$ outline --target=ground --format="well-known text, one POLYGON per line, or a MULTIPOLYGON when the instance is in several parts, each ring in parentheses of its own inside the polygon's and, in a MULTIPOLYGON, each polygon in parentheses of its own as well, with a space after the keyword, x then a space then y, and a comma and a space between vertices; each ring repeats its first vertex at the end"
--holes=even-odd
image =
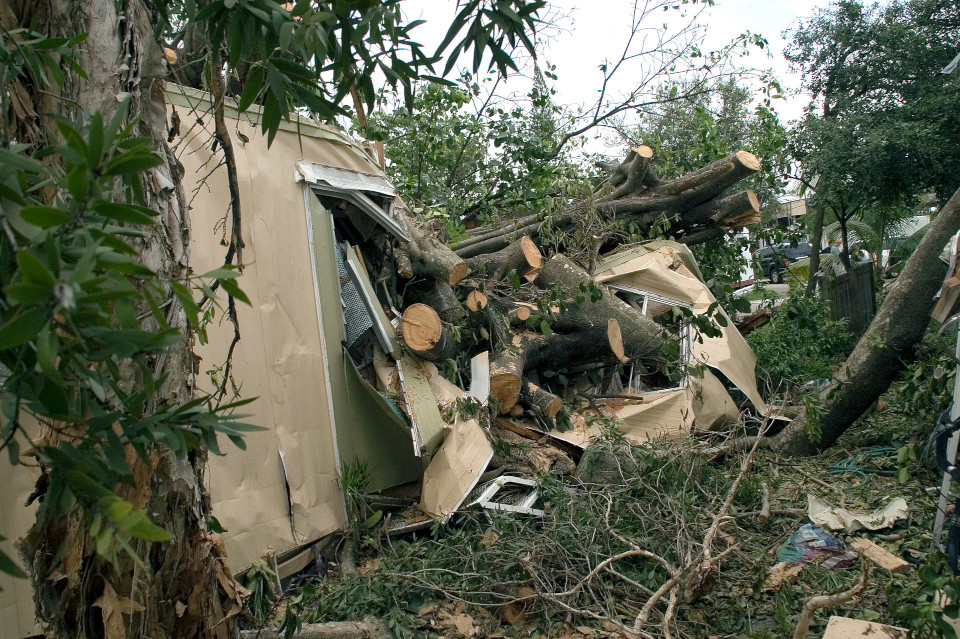
MULTIPOLYGON (((918 360, 873 409, 822 456, 786 458, 762 449, 746 455, 722 455, 721 444, 731 435, 756 432, 761 422, 745 419, 726 433, 695 433, 690 437, 657 440, 641 446, 629 445, 607 418, 586 413, 605 427, 605 436, 581 455, 567 448, 574 463, 532 466, 546 443, 494 428, 495 467, 540 479, 542 517, 466 509, 446 522, 417 532, 390 536, 384 531, 400 518, 402 501, 368 503, 371 524, 357 522, 350 534, 358 541, 357 574, 345 574, 337 557, 343 545, 330 546, 315 573, 288 584, 288 605, 266 606, 246 620, 255 627, 281 610, 307 624, 371 617, 385 621, 396 637, 627 637, 640 617, 644 637, 725 638, 768 638, 792 636, 808 598, 851 587, 868 567, 866 587, 850 600, 815 612, 808 637, 821 637, 831 614, 908 628, 915 637, 953 636, 943 627, 942 591, 960 600, 960 579, 954 576, 931 538, 941 475, 929 451, 934 422, 953 391, 953 341, 929 331, 918 360), (798 573, 772 585, 778 550, 807 521, 808 496, 855 511, 875 511, 899 496, 906 500, 910 516, 878 531, 832 532, 848 549, 858 537, 870 540, 889 553, 918 562, 892 572, 861 558, 846 567, 831 569, 822 558, 802 565, 798 573), (654 606, 643 608, 657 592, 668 593, 654 606), (768 495, 770 518, 764 518, 764 494, 768 495)), ((787 391, 795 406, 783 406, 771 397, 774 409, 788 416, 803 399, 802 387, 787 391)), ((788 294, 787 287, 766 285, 771 294, 788 294)), ((832 366, 846 357, 837 351, 832 366)), ((784 330, 772 324, 757 330, 784 330)))
MULTIPOLYGON (((636 557, 621 559, 592 577, 589 570, 608 558, 634 546, 649 550, 679 565, 683 552, 699 552, 702 538, 741 468, 738 458, 718 459, 708 437, 699 440, 658 441, 620 456, 623 481, 591 485, 574 476, 543 475, 545 518, 469 511, 429 531, 389 539, 377 529, 362 531, 359 575, 341 575, 334 560, 324 566, 326 577, 311 582, 310 596, 300 608, 303 621, 318 622, 373 616, 386 619, 396 636, 457 637, 550 637, 625 636, 615 623, 630 627, 650 592, 666 581, 666 574, 655 562, 636 557)), ((859 565, 835 571, 815 562, 805 565, 794 581, 786 580, 774 589, 765 588, 778 549, 806 520, 807 493, 852 510, 874 510, 898 495, 908 500, 910 518, 878 532, 834 533, 844 544, 864 536, 899 557, 906 548, 925 562, 895 574, 872 565, 866 589, 848 603, 816 613, 809 637, 821 637, 829 615, 835 614, 911 628, 920 636, 942 636, 933 628, 941 614, 931 598, 941 587, 955 587, 931 541, 939 473, 901 450, 922 450, 926 441, 911 441, 909 433, 929 433, 929 423, 912 423, 895 397, 889 398, 825 456, 790 460, 759 450, 736 492, 713 546, 715 554, 733 548, 692 598, 677 608, 673 637, 784 637, 792 634, 805 599, 854 584, 860 572, 859 565), (763 522, 759 515, 765 485, 769 490, 772 516, 763 522)), ((649 631, 658 638, 666 600, 652 612, 649 631)), ((510 454, 522 458, 523 444, 516 444, 510 454)), ((611 435, 609 446, 630 448, 611 435)))

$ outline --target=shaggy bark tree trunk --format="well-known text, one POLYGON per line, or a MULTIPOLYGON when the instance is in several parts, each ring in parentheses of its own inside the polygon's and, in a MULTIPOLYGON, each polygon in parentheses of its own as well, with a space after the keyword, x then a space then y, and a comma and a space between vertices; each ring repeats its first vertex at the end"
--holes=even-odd
MULTIPOLYGON (((149 568, 143 571, 122 551, 113 563, 98 556, 78 512, 40 516, 20 547, 33 584, 38 621, 56 637, 105 636, 109 639, 127 637, 226 638, 236 633, 231 617, 239 611, 242 589, 234 583, 226 567, 220 538, 206 530, 211 505, 202 480, 207 456, 204 448, 181 460, 165 449, 152 451, 152 469, 130 455, 138 485, 121 494, 173 535, 171 542, 136 542, 133 547, 149 568)), ((188 275, 189 229, 186 200, 176 162, 166 142, 166 113, 163 94, 164 54, 155 39, 151 7, 139 0, 118 4, 111 0, 48 0, 31 6, 7 0, 6 4, 24 27, 34 21, 35 27, 53 37, 89 33, 81 47, 81 65, 89 78, 70 76, 59 95, 33 95, 40 114, 76 117, 99 110, 109 120, 122 96, 130 95, 129 121, 137 121, 135 134, 151 138, 153 147, 167 162, 144 173, 142 183, 147 206, 158 212, 156 223, 137 244, 142 263, 160 276, 160 280, 185 282, 188 275)), ((172 347, 154 362, 154 377, 167 377, 155 400, 162 404, 181 404, 193 398, 193 365, 192 344, 182 308, 168 289, 167 317, 171 325, 180 327, 189 338, 172 347)), ((137 384, 136 371, 131 371, 130 386, 137 384)))
POLYGON ((774 448, 789 454, 813 454, 828 448, 876 401, 916 355, 915 349, 930 321, 930 314, 935 304, 935 296, 943 280, 943 271, 939 266, 939 257, 945 244, 960 228, 960 189, 951 198, 931 224, 927 233, 903 270, 874 320, 851 354, 819 396, 822 411, 817 420, 818 438, 806 435, 810 422, 806 415, 796 419, 775 438, 774 448))

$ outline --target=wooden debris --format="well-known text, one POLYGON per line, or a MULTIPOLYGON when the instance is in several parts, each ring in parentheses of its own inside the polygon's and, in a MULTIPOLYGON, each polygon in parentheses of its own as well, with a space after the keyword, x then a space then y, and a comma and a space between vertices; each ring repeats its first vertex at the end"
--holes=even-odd
POLYGON ((409 306, 403 313, 401 320, 401 331, 405 344, 420 357, 433 361, 442 361, 454 355, 457 344, 450 338, 437 312, 431 307, 425 304, 416 303, 409 306))
POLYGON ((772 318, 772 311, 768 308, 763 308, 744 318, 736 324, 737 328, 741 335, 745 335, 769 323, 772 318))
POLYGON ((872 541, 861 537, 853 540, 850 545, 855 550, 859 552, 865 557, 881 568, 894 572, 903 571, 909 568, 910 564, 901 558, 889 552, 872 541))
POLYGON ((481 537, 480 544, 486 547, 490 547, 496 544, 500 537, 499 534, 492 530, 487 532, 481 537))
POLYGON ((478 290, 473 290, 468 295, 466 301, 467 308, 472 312, 478 312, 486 309, 488 302, 487 296, 482 292, 478 290))
POLYGON ((908 631, 902 628, 838 616, 831 616, 822 639, 907 639, 908 631))

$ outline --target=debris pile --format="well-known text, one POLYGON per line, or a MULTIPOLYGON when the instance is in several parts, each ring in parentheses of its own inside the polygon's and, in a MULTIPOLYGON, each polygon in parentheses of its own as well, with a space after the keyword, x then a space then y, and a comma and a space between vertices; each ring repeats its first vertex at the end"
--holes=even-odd
MULTIPOLYGON (((705 241, 759 220, 758 200, 752 190, 721 198, 732 185, 761 168, 755 157, 743 150, 669 182, 658 178, 651 168, 652 149, 636 146, 589 198, 578 200, 554 216, 535 214, 472 230, 449 246, 428 225, 419 223, 389 191, 340 192, 330 189, 318 195, 324 208, 332 212, 346 330, 345 347, 359 373, 408 422, 416 453, 424 462, 421 509, 442 520, 462 505, 495 454, 485 432, 492 414, 500 427, 535 440, 544 437, 583 449, 599 431, 585 416, 599 412, 622 420, 622 432, 635 441, 735 421, 745 405, 762 414, 767 410, 756 388, 753 353, 706 286, 687 244, 705 241), (575 250, 576 260, 561 251, 545 257, 536 240, 543 227, 572 230, 596 219, 626 223, 648 235, 666 227, 675 239, 622 245, 623 232, 600 232, 587 256, 575 250)), ((329 186, 338 180, 329 170, 306 167, 329 186)), ((558 457, 548 457, 533 463, 550 469, 558 457)))

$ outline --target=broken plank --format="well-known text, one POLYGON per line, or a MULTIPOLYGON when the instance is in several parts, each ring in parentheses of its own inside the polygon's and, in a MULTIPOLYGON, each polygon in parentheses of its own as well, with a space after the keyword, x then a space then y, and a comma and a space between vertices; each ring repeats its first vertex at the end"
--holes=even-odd
POLYGON ((905 639, 909 636, 906 629, 844 617, 831 616, 822 639, 858 639, 866 636, 872 639, 905 639))
POLYGON ((852 541, 851 545, 853 549, 859 552, 881 568, 894 572, 902 571, 909 567, 909 563, 897 556, 889 552, 872 541, 864 538, 857 538, 852 541))
POLYGON ((415 453, 419 456, 430 456, 443 443, 445 426, 429 382, 429 373, 422 362, 411 356, 404 356, 397 361, 400 380, 410 417, 413 434, 415 453))

